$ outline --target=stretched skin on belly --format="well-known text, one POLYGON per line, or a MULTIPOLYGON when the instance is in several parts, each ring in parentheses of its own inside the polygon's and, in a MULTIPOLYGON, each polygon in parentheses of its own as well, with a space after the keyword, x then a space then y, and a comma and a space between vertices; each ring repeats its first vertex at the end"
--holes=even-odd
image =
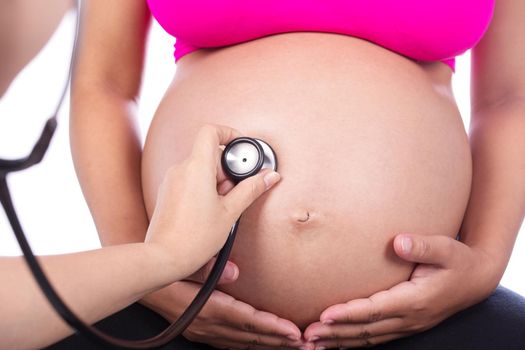
MULTIPOLYGON (((404 57, 360 39, 324 33, 290 33, 265 38, 219 50, 191 53, 180 61, 174 81, 161 103, 150 128, 143 156, 143 185, 147 209, 151 216, 158 186, 166 169, 187 156, 195 134, 201 125, 209 122, 228 125, 242 131, 245 135, 260 138, 270 143, 277 153, 282 180, 277 187, 256 201, 244 214, 231 258, 240 268, 239 281, 219 288, 229 294, 258 308, 291 320, 303 327, 316 320, 327 306, 366 296, 392 286, 409 277, 413 266, 397 259, 392 248, 392 239, 397 233, 409 232, 455 236, 460 226, 470 193, 471 156, 464 128, 455 103, 421 66, 404 57)), ((450 69, 440 62, 438 69, 450 69)))

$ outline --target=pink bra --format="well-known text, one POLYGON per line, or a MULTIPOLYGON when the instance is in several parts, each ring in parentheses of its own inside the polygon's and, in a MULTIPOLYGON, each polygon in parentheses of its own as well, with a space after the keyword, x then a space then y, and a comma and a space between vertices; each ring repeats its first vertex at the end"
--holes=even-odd
POLYGON ((220 47, 239 43, 274 34, 288 32, 308 31, 338 33, 362 38, 412 59, 422 61, 441 61, 449 65, 455 72, 455 57, 463 53, 477 44, 489 26, 495 8, 495 0, 281 0, 188 0, 184 1, 170 0, 147 0, 152 14, 163 28, 176 38, 175 49, 175 61, 187 54, 200 48, 220 47))

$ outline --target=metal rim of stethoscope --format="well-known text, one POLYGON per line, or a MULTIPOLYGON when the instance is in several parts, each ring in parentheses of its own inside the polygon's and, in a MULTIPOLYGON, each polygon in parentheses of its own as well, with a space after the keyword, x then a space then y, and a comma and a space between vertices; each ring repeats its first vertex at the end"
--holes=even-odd
MULTIPOLYGON (((76 316, 59 296, 49 281, 33 253, 27 240, 13 205, 7 181, 7 175, 12 172, 23 170, 39 163, 44 157, 57 126, 57 116, 65 98, 75 62, 80 23, 80 0, 76 0, 76 22, 73 48, 66 82, 58 103, 53 115, 47 121, 39 138, 29 155, 25 158, 13 160, 0 159, 0 200, 28 265, 34 277, 42 291, 55 310, 67 324, 91 341, 105 347, 135 349, 147 349, 158 348, 168 343, 183 332, 189 325, 200 311, 214 290, 228 260, 235 238, 239 224, 240 218, 235 222, 223 247, 217 255, 216 261, 206 281, 199 292, 182 315, 162 332, 156 336, 143 340, 128 340, 112 337, 85 323, 76 316)), ((270 164, 275 171, 277 164, 275 154, 267 144, 260 140, 255 139, 243 138, 246 144, 250 144, 257 149, 259 158, 264 158, 263 162, 257 161, 257 170, 244 178, 255 174, 266 164, 270 164)), ((223 152, 222 162, 228 167, 229 162, 226 156, 235 150, 231 148, 223 152)), ((238 179, 233 171, 234 181, 238 179)), ((234 145, 238 146, 241 141, 237 141, 234 145)))
POLYGON ((256 138, 240 137, 231 141, 225 148, 222 154, 221 161, 222 169, 228 169, 227 176, 235 182, 239 182, 258 173, 262 168, 269 168, 273 170, 277 170, 277 158, 273 150, 265 141, 256 138))

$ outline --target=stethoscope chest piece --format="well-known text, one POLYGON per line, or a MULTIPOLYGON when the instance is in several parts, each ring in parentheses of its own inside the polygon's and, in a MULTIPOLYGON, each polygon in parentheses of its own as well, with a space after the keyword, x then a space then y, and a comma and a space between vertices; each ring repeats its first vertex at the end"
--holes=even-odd
POLYGON ((269 168, 275 171, 277 170, 277 159, 274 151, 266 142, 255 138, 241 137, 233 140, 226 146, 222 154, 221 161, 222 167, 226 175, 234 182, 239 182, 258 173, 262 168, 269 168))

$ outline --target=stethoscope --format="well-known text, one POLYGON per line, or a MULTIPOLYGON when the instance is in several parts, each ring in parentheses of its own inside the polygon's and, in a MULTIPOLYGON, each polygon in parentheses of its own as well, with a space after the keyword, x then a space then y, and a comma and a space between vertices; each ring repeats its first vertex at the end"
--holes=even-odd
MULTIPOLYGON (((222 249, 217 254, 216 261, 207 279, 199 292, 182 315, 166 329, 157 336, 145 340, 133 341, 112 337, 85 323, 76 316, 59 296, 49 281, 33 253, 28 243, 13 205, 6 177, 11 173, 23 170, 39 163, 44 157, 57 126, 57 115, 63 103, 71 77, 72 68, 76 54, 77 40, 80 23, 79 2, 77 2, 77 15, 74 45, 67 80, 56 108, 53 114, 47 121, 40 136, 29 155, 24 158, 13 160, 0 159, 0 200, 27 263, 40 288, 57 313, 62 317, 65 322, 87 338, 103 347, 134 349, 147 349, 158 348, 170 342, 184 331, 198 314, 207 301, 214 290, 229 258, 234 242, 240 220, 240 216, 235 222, 222 249)), ((277 159, 274 151, 267 143, 260 139, 243 137, 232 140, 222 152, 221 163, 224 172, 235 184, 258 173, 261 169, 266 168, 277 170, 277 159)))

